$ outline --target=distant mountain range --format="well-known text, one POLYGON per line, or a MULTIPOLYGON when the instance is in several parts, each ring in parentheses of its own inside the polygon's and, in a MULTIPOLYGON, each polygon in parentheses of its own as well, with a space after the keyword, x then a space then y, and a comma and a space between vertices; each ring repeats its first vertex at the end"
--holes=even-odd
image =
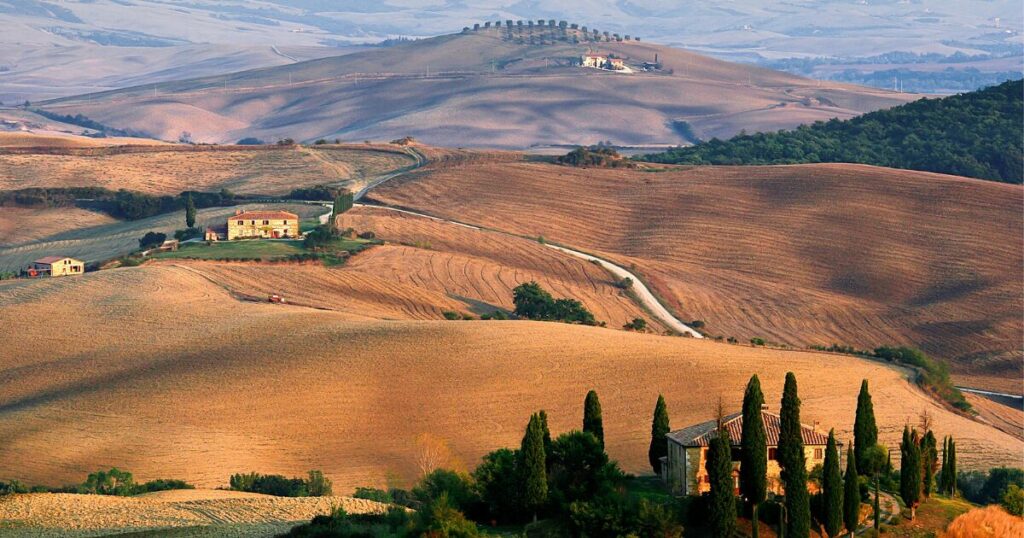
POLYGON ((285 138, 307 141, 323 138, 352 141, 389 139, 410 136, 437 145, 510 148, 605 143, 639 146, 674 145, 747 131, 771 131, 835 117, 844 118, 906 102, 918 96, 841 84, 827 84, 748 65, 730 63, 670 47, 599 34, 596 41, 592 29, 552 26, 546 25, 492 27, 372 49, 341 56, 217 76, 154 84, 38 103, 49 114, 88 117, 89 126, 99 125, 174 141, 187 131, 195 142, 231 143, 251 136, 270 142, 285 138), (586 53, 623 59, 626 70, 615 72, 574 65, 586 53))

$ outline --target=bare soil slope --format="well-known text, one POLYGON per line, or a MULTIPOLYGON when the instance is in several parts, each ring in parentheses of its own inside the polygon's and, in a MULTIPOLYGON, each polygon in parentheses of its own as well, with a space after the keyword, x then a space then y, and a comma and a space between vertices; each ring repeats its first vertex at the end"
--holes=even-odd
POLYGON ((370 196, 386 203, 419 209, 435 215, 549 240, 601 254, 627 267, 633 264, 652 289, 685 320, 705 319, 709 334, 738 337, 742 342, 754 337, 797 346, 838 343, 870 348, 885 344, 909 344, 948 360, 960 384, 1013 392, 1020 392, 1023 300, 1020 291, 1024 261, 1019 235, 1024 227, 1020 208, 1024 198, 1021 187, 940 175, 853 165, 677 168, 654 172, 575 168, 524 162, 490 163, 452 162, 435 165, 377 189, 370 196))
POLYGON ((860 377, 869 377, 883 441, 895 443, 905 422, 926 409, 934 416, 937 435, 956 433, 964 469, 1016 463, 1024 443, 995 429, 944 411, 890 367, 844 356, 763 349, 560 324, 527 322, 360 321, 348 314, 292 306, 234 301, 224 289, 188 269, 163 266, 111 270, 72 278, 0 283, 0 327, 4 328, 4 360, 0 366, 0 435, 6 441, 0 476, 48 484, 73 483, 97 468, 114 465, 132 470, 138 478, 178 477, 205 487, 223 485, 231 473, 251 470, 294 475, 318 467, 335 481, 336 491, 382 482, 388 471, 410 479, 416 474, 417 438, 425 435, 450 446, 452 464, 474 465, 489 450, 518 443, 529 412, 546 408, 555 433, 578 427, 584 393, 593 387, 602 397, 608 450, 630 472, 646 472, 651 410, 659 392, 665 394, 675 428, 712 417, 713 399, 722 394, 730 412, 738 408, 747 376, 759 373, 771 406, 777 406, 785 371, 794 371, 800 380, 804 421, 836 426, 841 438, 849 438, 860 377), (41 319, 61 320, 58 332, 41 319))
POLYGON ((387 139, 410 135, 427 142, 452 146, 524 148, 536 144, 591 144, 610 139, 619 144, 678 144, 690 141, 676 122, 687 122, 695 135, 704 138, 729 136, 742 130, 769 131, 833 117, 844 118, 905 102, 917 96, 839 84, 828 84, 745 65, 729 63, 669 47, 643 43, 583 43, 540 41, 538 36, 551 31, 536 29, 533 45, 528 36, 490 30, 443 36, 353 54, 219 76, 149 85, 43 103, 44 109, 62 114, 81 114, 110 126, 144 132, 157 138, 174 140, 186 130, 198 141, 227 143, 245 137, 310 139, 339 136, 346 140, 387 139), (587 50, 624 57, 636 73, 624 74, 570 66, 587 50), (638 72, 643 62, 653 62, 656 54, 664 69, 656 73, 638 72))
POLYGON ((270 147, 235 146, 228 147, 154 146, 150 147, 74 148, 56 146, 0 149, 0 189, 17 189, 35 187, 99 186, 114 190, 125 189, 153 194, 174 195, 186 190, 216 191, 225 188, 235 193, 277 195, 286 194, 295 188, 324 184, 335 185, 362 178, 374 176, 412 164, 414 159, 396 146, 362 144, 355 146, 338 145, 270 147))

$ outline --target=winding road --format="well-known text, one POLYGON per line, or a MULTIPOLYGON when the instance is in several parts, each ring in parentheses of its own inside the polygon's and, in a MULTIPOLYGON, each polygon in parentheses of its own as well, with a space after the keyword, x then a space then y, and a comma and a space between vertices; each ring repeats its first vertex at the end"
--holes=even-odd
MULTIPOLYGON (((564 246, 544 243, 545 246, 574 257, 598 264, 619 279, 628 279, 632 280, 631 296, 641 308, 676 333, 702 339, 702 334, 684 323, 669 312, 637 275, 620 266, 602 258, 564 246)), ((362 199, 369 191, 396 177, 423 166, 427 163, 426 157, 412 147, 407 152, 417 160, 415 164, 371 180, 353 196, 355 201, 362 199)), ((483 227, 443 218, 412 210, 376 204, 372 205, 357 203, 356 207, 370 207, 412 215, 476 230, 485 230, 483 227)), ((321 224, 329 221, 332 212, 328 212, 320 217, 321 224)), ((514 236, 516 235, 502 230, 486 229, 490 231, 514 236)))

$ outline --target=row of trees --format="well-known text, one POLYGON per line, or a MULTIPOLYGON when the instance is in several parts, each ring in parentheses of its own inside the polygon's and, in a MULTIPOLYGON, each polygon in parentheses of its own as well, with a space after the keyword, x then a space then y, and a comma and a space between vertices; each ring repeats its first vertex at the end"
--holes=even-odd
POLYGON ((289 478, 282 475, 266 475, 253 472, 235 474, 230 477, 229 482, 231 490, 289 497, 315 497, 332 495, 332 482, 318 470, 310 470, 306 479, 297 477, 289 478))

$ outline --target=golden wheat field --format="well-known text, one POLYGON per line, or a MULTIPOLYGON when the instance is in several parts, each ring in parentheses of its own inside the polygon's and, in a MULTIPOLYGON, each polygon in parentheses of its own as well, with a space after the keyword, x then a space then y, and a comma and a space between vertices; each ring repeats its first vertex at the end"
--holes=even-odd
POLYGON ((166 145, 162 141, 144 138, 122 137, 110 137, 96 138, 53 131, 35 132, 21 131, 0 131, 0 148, 46 147, 77 148, 125 145, 166 145))
POLYGON ((378 188, 371 198, 452 219, 556 242, 598 254, 627 267, 635 265, 639 275, 682 320, 704 319, 710 334, 803 346, 837 343, 869 348, 889 344, 911 344, 948 361, 959 384, 1019 393, 1024 370, 1018 352, 1024 345, 1020 313, 1024 308, 1020 287, 1024 257, 1021 244, 1008 231, 1024 229, 1021 207, 1024 191, 1018 186, 934 174, 854 165, 816 165, 761 167, 675 167, 659 171, 583 169, 528 162, 485 163, 457 162, 435 164, 378 188))
POLYGON ((386 506, 373 501, 343 497, 321 497, 287 498, 240 492, 213 490, 179 490, 146 494, 134 497, 45 493, 11 495, 0 498, 0 534, 7 536, 96 536, 157 529, 177 529, 220 536, 272 536, 285 531, 298 522, 306 522, 316 515, 331 513, 337 506, 352 514, 382 512, 386 506))
POLYGON ((0 248, 13 245, 37 241, 59 233, 84 227, 92 227, 115 223, 116 219, 103 213, 77 208, 41 208, 1 207, 0 212, 0 248))
POLYGON ((738 408, 746 378, 759 373, 769 402, 776 408, 785 371, 795 371, 800 383, 804 422, 836 428, 841 439, 849 437, 860 378, 869 378, 883 441, 893 445, 906 422, 926 410, 934 417, 936 435, 952 433, 958 438, 961 466, 966 469, 1017 463, 1024 444, 1010 435, 944 410, 889 366, 840 355, 765 349, 562 324, 519 321, 390 321, 290 305, 237 301, 223 287, 189 268, 162 265, 108 270, 73 278, 0 282, 0 325, 5 328, 4 360, 0 369, 0 438, 6 439, 0 475, 33 484, 76 483, 96 468, 115 466, 131 470, 138 479, 177 477, 204 487, 223 486, 232 472, 255 471, 296 475, 317 467, 334 481, 337 494, 360 485, 381 485, 389 472, 409 481, 418 473, 416 461, 426 445, 450 449, 442 464, 470 467, 488 450, 517 444, 530 412, 547 408, 554 433, 579 427, 584 393, 595 388, 602 397, 608 451, 629 472, 646 473, 651 414, 658 393, 665 394, 675 428, 711 418, 719 395, 730 412, 738 408), (38 320, 59 320, 61 331, 38 320))
POLYGON ((114 190, 125 189, 159 195, 175 195, 185 190, 216 191, 227 189, 235 193, 275 195, 286 194, 295 188, 324 184, 337 184, 374 176, 412 164, 415 159, 398 148, 376 145, 350 146, 324 145, 320 146, 256 147, 201 147, 164 146, 121 148, 96 148, 80 151, 63 150, 59 148, 43 148, 36 152, 0 152, 0 189, 17 189, 35 187, 99 186, 114 190))

